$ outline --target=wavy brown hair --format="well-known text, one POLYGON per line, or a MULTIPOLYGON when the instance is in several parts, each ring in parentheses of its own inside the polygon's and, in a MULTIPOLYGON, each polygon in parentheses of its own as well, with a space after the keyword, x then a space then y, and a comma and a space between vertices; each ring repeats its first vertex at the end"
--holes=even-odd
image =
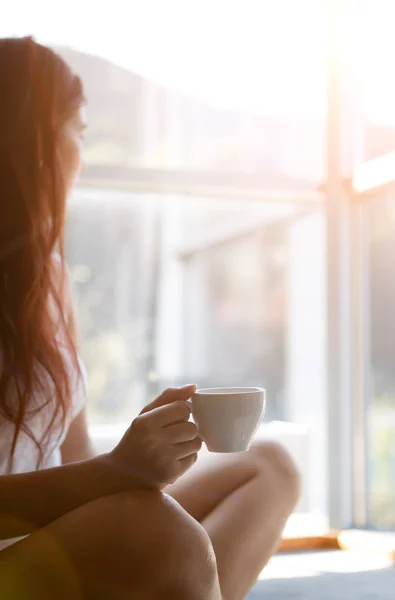
POLYGON ((72 117, 84 101, 81 82, 59 55, 29 38, 0 39, 0 80, 2 92, 0 96, 0 404, 0 416, 14 424, 14 434, 10 450, 9 465, 11 470, 18 437, 22 430, 33 439, 39 451, 38 468, 44 456, 49 433, 54 423, 60 423, 64 429, 71 393, 70 366, 66 354, 71 357, 77 370, 78 366, 76 350, 70 336, 65 316, 64 295, 64 263, 63 256, 66 192, 66 182, 62 170, 58 142, 60 129, 67 120, 72 117), (50 405, 51 417, 44 435, 38 440, 29 425, 30 416, 45 407, 50 405), (57 269, 54 264, 55 248, 61 257, 57 269), (32 397, 40 399, 32 405, 32 397), (51 299, 58 310, 51 308, 51 299))

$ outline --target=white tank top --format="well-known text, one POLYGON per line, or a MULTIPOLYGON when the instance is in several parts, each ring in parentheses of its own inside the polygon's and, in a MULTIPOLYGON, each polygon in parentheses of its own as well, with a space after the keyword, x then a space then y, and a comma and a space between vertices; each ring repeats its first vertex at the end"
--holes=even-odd
MULTIPOLYGON (((87 377, 83 362, 79 361, 81 373, 81 377, 75 371, 71 358, 66 356, 66 362, 69 366, 71 385, 71 393, 70 405, 66 415, 66 421, 63 429, 60 421, 61 413, 54 422, 48 434, 46 445, 46 451, 40 465, 42 469, 61 465, 60 447, 66 436, 71 423, 82 409, 85 403, 87 392, 87 377)), ((17 440, 12 468, 12 473, 22 473, 36 470, 39 456, 39 450, 30 436, 21 430, 17 440)), ((29 428, 34 435, 35 439, 40 440, 49 426, 53 413, 50 403, 34 414, 34 408, 43 404, 43 399, 37 398, 32 398, 31 405, 28 409, 28 413, 32 413, 28 419, 29 428)), ((8 473, 8 462, 15 428, 14 424, 0 416, 0 476, 8 473)))
MULTIPOLYGON (((61 414, 54 423, 48 435, 45 455, 39 468, 43 469, 61 465, 61 452, 60 448, 68 432, 69 426, 85 405, 87 393, 87 375, 83 363, 79 360, 81 376, 77 373, 69 353, 65 358, 65 364, 69 366, 70 379, 72 392, 70 402, 70 406, 66 416, 66 421, 63 431, 60 420, 61 414)), ((12 474, 36 471, 39 452, 35 443, 25 432, 21 431, 17 440, 12 468, 12 474)), ((15 427, 11 422, 0 416, 0 476, 8 473, 8 463, 15 427)), ((29 418, 29 427, 36 439, 40 439, 47 429, 53 413, 49 405, 44 407, 29 418)), ((0 551, 18 541, 23 538, 15 538, 8 540, 0 540, 0 551)), ((32 401, 30 410, 43 403, 41 398, 35 397, 32 401)))

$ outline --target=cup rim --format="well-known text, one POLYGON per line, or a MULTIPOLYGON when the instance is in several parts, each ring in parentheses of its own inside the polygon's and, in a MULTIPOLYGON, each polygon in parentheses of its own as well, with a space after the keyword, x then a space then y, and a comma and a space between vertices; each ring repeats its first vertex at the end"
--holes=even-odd
POLYGON ((205 388, 197 389, 194 395, 195 396, 199 395, 203 396, 216 395, 220 396, 229 395, 247 395, 261 393, 266 394, 266 389, 259 387, 215 387, 213 388, 205 388))

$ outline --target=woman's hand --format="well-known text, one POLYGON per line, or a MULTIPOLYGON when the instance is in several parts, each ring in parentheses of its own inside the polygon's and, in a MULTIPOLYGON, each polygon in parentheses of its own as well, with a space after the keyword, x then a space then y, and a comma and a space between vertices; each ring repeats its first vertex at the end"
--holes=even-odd
POLYGON ((196 462, 198 452, 202 444, 196 425, 189 420, 190 414, 190 406, 187 400, 192 396, 196 389, 194 385, 165 390, 156 400, 144 408, 140 414, 133 422, 118 445, 108 456, 109 460, 117 467, 129 471, 131 477, 141 481, 142 487, 162 489, 167 485, 174 482, 196 462))

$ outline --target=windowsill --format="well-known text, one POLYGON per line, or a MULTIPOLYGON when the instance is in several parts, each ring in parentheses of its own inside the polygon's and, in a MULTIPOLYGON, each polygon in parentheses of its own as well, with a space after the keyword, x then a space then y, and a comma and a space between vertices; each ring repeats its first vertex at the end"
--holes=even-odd
MULTIPOLYGON (((116 424, 93 424, 89 425, 89 433, 94 445, 98 447, 98 451, 101 452, 101 448, 107 448, 103 451, 109 451, 120 440, 130 424, 128 423, 118 423, 116 424)), ((307 435, 307 428, 301 425, 287 422, 273 421, 262 424, 257 433, 255 439, 260 439, 269 436, 274 438, 278 436, 285 435, 303 436, 307 435)))
POLYGON ((321 536, 327 535, 329 531, 329 525, 328 518, 324 516, 311 513, 294 513, 289 518, 285 528, 283 538, 293 538, 321 536))

